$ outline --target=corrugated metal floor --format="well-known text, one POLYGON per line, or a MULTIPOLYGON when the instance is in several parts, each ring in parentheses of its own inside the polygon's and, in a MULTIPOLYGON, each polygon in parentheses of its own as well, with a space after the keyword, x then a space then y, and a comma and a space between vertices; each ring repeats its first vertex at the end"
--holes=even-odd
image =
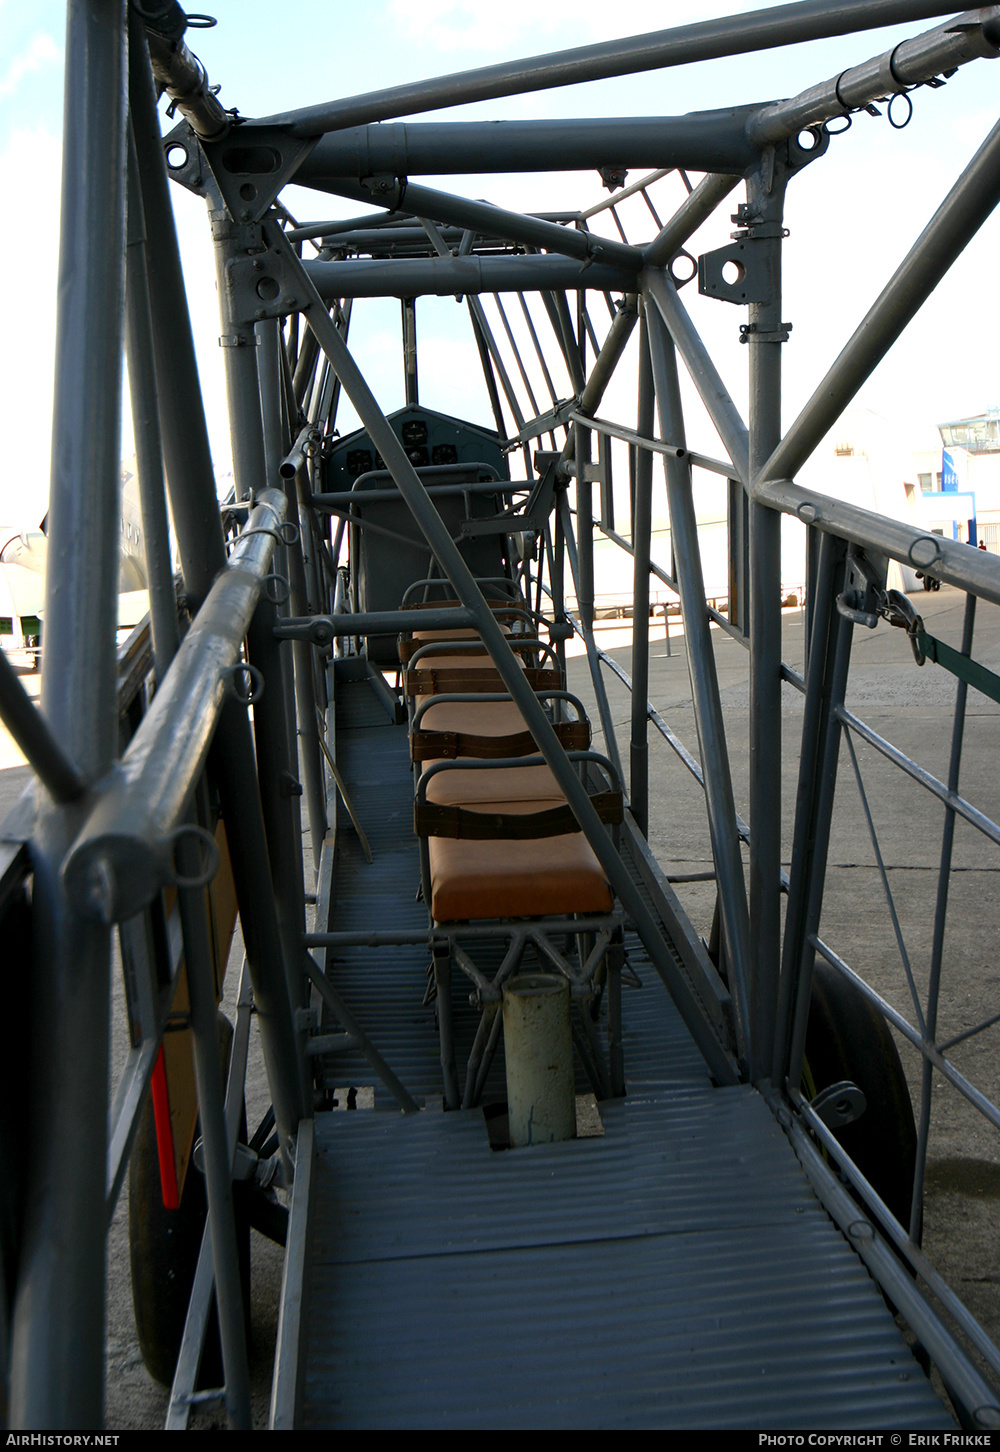
MULTIPOLYGON (((783 1134, 754 1090, 710 1088, 702 1061, 636 941, 629 956, 644 986, 623 991, 629 1097, 601 1107, 604 1136, 503 1154, 490 1149, 483 1113, 335 1113, 317 1118, 303 1408, 305 1427, 481 1427, 946 1428, 954 1426, 907 1349, 873 1282, 817 1202, 783 1134)), ((411 785, 399 730, 342 719, 337 745, 376 857, 369 868, 347 841, 337 866, 336 926, 423 924, 412 839, 397 827, 408 820, 411 785)), ((332 969, 344 994, 413 1093, 441 1094, 433 1012, 421 1009, 426 952, 345 955, 332 969)), ((340 1063, 361 1083, 372 1081, 365 1065, 340 1063)))

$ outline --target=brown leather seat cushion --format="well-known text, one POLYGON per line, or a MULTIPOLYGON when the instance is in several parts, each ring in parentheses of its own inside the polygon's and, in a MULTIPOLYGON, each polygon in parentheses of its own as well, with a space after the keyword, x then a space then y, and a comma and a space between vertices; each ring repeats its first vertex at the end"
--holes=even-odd
POLYGON ((539 765, 528 767, 490 767, 481 769, 454 767, 436 773, 428 780, 426 795, 427 801, 443 805, 457 805, 468 809, 492 812, 520 809, 540 811, 565 804, 565 798, 548 766, 539 765))
MULTIPOLYGON (((450 671, 454 673, 476 670, 489 669, 496 673, 491 661, 484 665, 481 652, 470 651, 452 655, 433 652, 420 658, 411 668, 412 673, 432 672, 436 674, 450 671)), ((520 655, 514 656, 523 670, 525 665, 520 655)))
MULTIPOLYGON (((470 652, 456 655, 432 654, 424 657, 404 672, 403 683, 407 695, 421 695, 458 692, 469 693, 504 691, 506 685, 490 658, 470 652)), ((560 688, 561 680, 558 671, 533 668, 528 677, 534 689, 560 688)), ((526 670, 525 663, 519 654, 514 656, 521 670, 526 670)))
POLYGON ((419 730, 459 733, 475 736, 505 736, 522 732, 527 728, 519 709, 512 701, 486 702, 456 702, 434 704, 425 711, 420 720, 419 730))
MULTIPOLYGON (((422 762, 468 757, 484 759, 537 754, 538 748, 518 708, 510 700, 489 702, 446 701, 425 711, 410 738, 412 760, 422 762)), ((590 745, 589 723, 584 720, 555 722, 555 732, 567 750, 587 750, 590 745)))
MULTIPOLYGON (((458 628, 414 630, 409 636, 401 637, 398 643, 398 651, 400 662, 406 666, 419 650, 427 644, 454 641, 477 645, 477 650, 465 652, 471 656, 480 656, 489 654, 482 642, 479 632, 471 627, 458 628)), ((503 633, 510 639, 511 635, 509 628, 503 626, 503 633)))
MULTIPOLYGON (((480 640, 479 632, 473 627, 414 630, 411 635, 412 640, 427 643, 452 639, 471 642, 480 640)), ((508 627, 503 626, 503 633, 509 636, 511 632, 508 627)))
MULTIPOLYGON (((602 869, 582 832, 528 841, 474 841, 445 838, 428 838, 433 920, 439 922, 609 912, 613 906, 613 898, 602 869)), ((529 804, 508 803, 505 811, 525 810, 529 804)), ((534 810, 553 803, 531 803, 534 810)))

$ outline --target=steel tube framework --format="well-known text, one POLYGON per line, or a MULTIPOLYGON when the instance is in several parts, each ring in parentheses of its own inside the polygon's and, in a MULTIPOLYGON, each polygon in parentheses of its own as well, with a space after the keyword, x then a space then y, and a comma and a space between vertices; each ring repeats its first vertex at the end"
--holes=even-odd
MULTIPOLYGON (((187 18, 172 1, 70 0, 57 366, 41 710, 0 657, 0 710, 38 774, 33 812, 23 803, 11 827, 1 910, 31 913, 26 1150, 10 1171, 20 1216, 11 1314, 0 1278, 0 1359, 9 1360, 11 1428, 96 1429, 101 1420, 105 1232, 171 1004, 181 940, 127 980, 132 1047, 107 1148, 109 925, 129 920, 144 943, 165 887, 178 890, 209 1217, 167 1423, 186 1425, 214 1276, 230 1425, 252 1420, 232 1195, 240 1085, 219 1080, 212 933, 204 890, 216 867, 216 816, 223 821, 247 957, 235 1075, 243 1073, 253 991, 278 1137, 273 1169, 287 1185, 314 1160, 310 1117, 333 1049, 358 1050, 404 1111, 419 1109, 343 987, 306 950, 430 948, 447 1107, 479 1099, 498 1038, 497 987, 527 946, 564 971, 562 951, 529 924, 414 928, 389 921, 343 930, 335 920, 338 789, 370 863, 372 851, 335 755, 335 691, 364 680, 394 722, 407 711, 401 682, 366 658, 366 637, 459 630, 480 638, 446 642, 451 655, 487 658, 504 686, 451 700, 512 700, 618 899, 616 922, 637 933, 718 1085, 755 1084, 796 1148, 818 1193, 934 1357, 968 1425, 1000 1425, 1000 1404, 895 1255, 901 1253, 995 1372, 1000 1354, 919 1250, 935 1075, 943 1075, 994 1128, 1000 1107, 948 1054, 1000 1019, 1000 1009, 938 1042, 955 824, 960 819, 1000 843, 1000 826, 959 790, 968 683, 1000 693, 1000 681, 972 658, 976 600, 1000 604, 996 557, 800 486, 795 475, 1000 201, 1000 123, 988 135, 788 430, 781 432, 784 194, 809 159, 822 164, 837 118, 1000 51, 1000 5, 981 6, 783 100, 656 118, 411 122, 419 113, 948 15, 950 8, 917 0, 809 0, 408 84, 234 124, 183 38, 187 18), (833 1137, 803 1065, 817 955, 920 1056, 917 1165, 908 1224, 901 1224, 833 1137), (846 708, 854 628, 888 617, 958 678, 947 781, 933 775, 846 708), (819 935, 844 737, 905 977, 905 1014, 819 935), (927 791, 944 815, 927 985, 914 973, 853 741, 858 738, 927 791), (419 408, 417 300, 426 295, 464 299, 496 425, 488 471, 427 431, 436 411, 419 408), (200 193, 210 210, 237 499, 220 512, 167 176, 200 193), (583 642, 610 771, 622 768, 606 668, 629 690, 629 794, 621 833, 609 835, 556 728, 577 698, 530 686, 521 656, 562 665, 574 632, 583 642), (713 867, 677 878, 718 884, 712 944, 698 938, 645 841, 669 829, 671 804, 650 800, 649 722, 703 788, 713 867), (155 688, 142 688, 135 642, 116 665, 120 365, 127 354, 151 607, 155 688), (612 195, 585 209, 531 215, 410 181, 416 177, 596 169, 612 195), (680 597, 699 759, 649 700, 651 578, 680 597), (406 411, 387 418, 346 343, 353 298, 401 298, 406 411), (700 292, 747 302, 748 421, 744 421, 680 291, 694 263, 700 292), (711 627, 718 624, 749 652, 749 824, 738 815, 711 627), (909 603, 886 589, 888 559, 967 592, 962 651, 932 641, 909 603), (632 678, 600 645, 597 531, 631 558, 632 678), (420 608, 364 608, 360 556, 371 545, 432 556, 420 608), (807 525, 806 665, 801 675, 782 661, 782 513, 807 525), (728 480, 728 605, 705 600, 696 469, 728 480), (742 181, 747 192, 734 217, 754 278, 743 299, 712 283, 730 248, 693 259, 684 246, 742 181), (804 693, 790 874, 782 870, 782 683, 804 693), (289 180, 381 211, 297 225, 278 196, 289 180), (456 963, 487 1006, 460 1086, 450 997, 456 963), (678 353, 721 441, 722 460, 686 448, 678 353), (602 400, 623 378, 639 321, 634 430, 596 417, 602 400), (462 552, 497 542, 512 607, 503 613, 462 552), (655 454, 662 458, 672 547, 667 567, 652 559, 655 454), (465 947, 500 935, 510 941, 495 981, 476 967, 465 947), (318 878, 307 896, 303 871, 300 769, 318 878), (346 450, 335 428, 341 388, 362 422, 346 450), (163 138, 156 103, 165 89, 188 121, 163 138), (612 483, 629 449, 629 529, 612 483), (866 1209, 847 1196, 823 1158, 835 1158, 866 1209), (173 579, 168 497, 184 588, 173 579), (537 638, 544 596, 551 607, 549 643, 537 638), (131 710, 119 756, 119 695, 131 710), (623 188, 625 166, 657 169, 623 188), (317 902, 316 931, 306 932, 306 900, 317 902), (567 559, 578 605, 566 610, 567 559), (320 1005, 340 1027, 321 1031, 320 1005)), ((620 1005, 612 986, 607 1022, 609 1078, 594 1017, 584 1016, 576 1047, 595 1087, 622 1089, 620 1005)), ((581 968, 623 948, 596 919, 565 917, 552 930, 577 937, 581 968)), ((294 1268, 308 1275, 302 1203, 296 1199, 294 1268)), ((433 663, 440 643, 423 645, 409 665, 433 663)), ((295 1327, 282 1325, 282 1358, 294 1355, 295 1327)))

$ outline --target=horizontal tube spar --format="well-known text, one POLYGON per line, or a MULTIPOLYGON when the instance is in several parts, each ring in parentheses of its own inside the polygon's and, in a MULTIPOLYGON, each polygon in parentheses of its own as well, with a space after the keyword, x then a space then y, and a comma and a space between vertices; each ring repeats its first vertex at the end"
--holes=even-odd
POLYGON ((350 177, 473 174, 598 169, 604 165, 626 162, 632 167, 683 167, 699 171, 741 171, 754 162, 757 153, 747 137, 748 120, 759 107, 745 106, 672 116, 547 119, 524 121, 385 123, 348 129, 324 136, 299 167, 295 181, 314 186, 324 177, 350 177))
POLYGON ((292 617, 281 621, 273 630, 278 639, 300 639, 322 647, 327 645, 335 638, 375 634, 399 634, 417 629, 438 630, 473 627, 476 621, 469 611, 462 608, 447 607, 442 609, 347 613, 325 616, 292 617))
POLYGON ((883 26, 950 14, 952 8, 938 0, 826 0, 798 0, 792 3, 522 59, 509 61, 299 109, 265 118, 267 124, 289 125, 298 136, 313 136, 351 126, 489 99, 757 51, 883 26))
POLYGON ((178 879, 173 857, 176 833, 205 761, 243 640, 271 562, 286 507, 285 495, 274 490, 263 490, 226 568, 216 579, 122 761, 95 792, 95 805, 65 860, 62 873, 68 895, 80 911, 108 922, 120 921, 140 911, 163 886, 178 879))
POLYGON ((755 145, 762 146, 778 141, 807 127, 870 105, 872 101, 903 92, 978 58, 996 58, 1000 36, 996 31, 1000 9, 995 6, 980 10, 971 10, 923 35, 904 41, 892 49, 800 93, 795 97, 761 108, 748 123, 748 135, 755 145))
MULTIPOLYGON (((391 193, 375 199, 370 189, 347 177, 324 177, 318 172, 309 175, 308 184, 351 200, 366 202, 381 200, 383 205, 404 206, 426 220, 421 230, 440 255, 447 257, 450 250, 437 226, 428 236, 427 221, 445 226, 461 227, 466 232, 576 258, 587 263, 594 261, 635 271, 641 264, 641 253, 635 247, 571 225, 563 225, 545 216, 512 211, 482 200, 470 199, 408 181, 405 170, 399 172, 391 193)), ((392 238, 391 231, 382 235, 392 238)))
POLYGON ((414 259, 367 259, 333 262, 305 261, 304 270, 324 301, 350 297, 398 297, 474 295, 484 293, 589 289, 616 292, 635 291, 635 273, 618 267, 596 263, 589 266, 573 258, 551 255, 498 257, 465 257, 414 259))
POLYGON ((754 501, 799 518, 802 522, 866 548, 881 552, 930 576, 1000 605, 1000 568, 994 555, 963 543, 951 540, 802 487, 790 480, 774 480, 756 484, 753 490, 754 501))

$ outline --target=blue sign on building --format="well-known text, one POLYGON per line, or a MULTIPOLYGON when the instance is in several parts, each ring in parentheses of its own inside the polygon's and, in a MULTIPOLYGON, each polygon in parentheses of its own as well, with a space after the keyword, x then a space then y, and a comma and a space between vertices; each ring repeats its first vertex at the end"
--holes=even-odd
POLYGON ((942 450, 941 492, 953 492, 959 490, 959 479, 952 456, 947 450, 942 450))

